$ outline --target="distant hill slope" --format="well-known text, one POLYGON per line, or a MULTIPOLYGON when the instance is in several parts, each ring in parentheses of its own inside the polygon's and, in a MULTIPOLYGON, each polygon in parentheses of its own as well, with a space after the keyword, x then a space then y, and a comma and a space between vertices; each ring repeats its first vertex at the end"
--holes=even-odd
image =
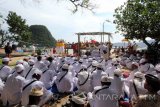
MULTIPOLYGON (((137 47, 143 49, 147 48, 147 45, 142 42, 138 42, 136 44, 139 46, 137 47)), ((122 47, 123 46, 124 48, 124 43, 120 42, 118 43, 113 43, 113 47, 117 46, 118 47, 122 47)), ((151 43, 154 42, 152 41, 154 40, 151 40, 147 42, 151 43)), ((125 47, 128 46, 128 43, 125 43, 125 47)))
POLYGON ((33 43, 36 44, 38 44, 40 46, 44 46, 51 47, 55 46, 56 42, 56 40, 55 39, 47 28, 46 26, 42 25, 32 25, 31 24, 30 29, 32 33, 32 38, 31 38, 33 43))

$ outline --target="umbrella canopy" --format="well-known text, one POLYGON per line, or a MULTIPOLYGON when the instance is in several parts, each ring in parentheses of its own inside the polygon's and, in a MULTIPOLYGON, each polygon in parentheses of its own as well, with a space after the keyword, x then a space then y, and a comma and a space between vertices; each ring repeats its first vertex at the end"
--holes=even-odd
POLYGON ((91 43, 97 43, 97 41, 95 40, 91 40, 91 43))
POLYGON ((129 39, 124 38, 123 40, 122 38, 122 42, 129 42, 129 39))

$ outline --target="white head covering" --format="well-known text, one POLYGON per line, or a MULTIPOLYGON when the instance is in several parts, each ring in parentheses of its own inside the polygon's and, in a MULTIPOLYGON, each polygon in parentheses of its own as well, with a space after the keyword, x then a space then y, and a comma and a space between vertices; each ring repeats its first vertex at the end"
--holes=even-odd
POLYGON ((34 72, 34 74, 37 74, 42 75, 42 71, 38 70, 40 69, 35 69, 34 72))
POLYGON ((113 58, 112 61, 112 63, 117 63, 117 58, 113 58))
POLYGON ((148 62, 147 64, 139 66, 139 71, 142 72, 147 72, 151 67, 151 66, 148 62))
POLYGON ((86 72, 80 72, 78 75, 78 79, 80 82, 81 83, 82 83, 87 79, 88 75, 88 73, 86 72))
POLYGON ((88 60, 89 62, 93 62, 91 61, 94 59, 90 58, 88 60))
POLYGON ((98 62, 97 61, 93 61, 92 63, 93 64, 91 65, 96 67, 98 64, 98 62))
POLYGON ((83 59, 81 59, 78 61, 83 63, 83 59))
POLYGON ((78 58, 76 57, 73 59, 76 61, 78 61, 78 58))
POLYGON ((17 73, 20 72, 24 71, 25 68, 24 67, 22 64, 19 64, 15 66, 15 70, 17 73))
POLYGON ((68 64, 64 64, 62 67, 63 69, 67 69, 68 70, 69 69, 69 65, 68 64))
POLYGON ((35 63, 36 62, 32 59, 31 58, 28 62, 29 65, 34 65, 35 63))
POLYGON ((134 75, 135 79, 137 77, 138 78, 142 78, 143 79, 144 78, 144 74, 140 72, 136 72, 134 75))
POLYGON ((119 69, 115 69, 114 72, 114 74, 119 76, 119 78, 122 74, 121 70, 119 69))
POLYGON ((23 64, 23 60, 18 60, 16 63, 16 65, 21 64, 23 64))
POLYGON ((82 69, 87 69, 87 66, 85 65, 81 65, 82 69))
POLYGON ((138 67, 139 67, 139 63, 135 62, 132 62, 132 65, 134 65, 138 67))
POLYGON ((160 64, 157 64, 155 67, 156 70, 159 71, 160 71, 160 64))
POLYGON ((83 58, 86 59, 87 57, 87 55, 83 55, 83 58))
POLYGON ((11 60, 7 57, 5 58, 4 59, 3 57, 2 62, 9 62, 11 60))
POLYGON ((101 78, 101 82, 111 82, 112 78, 107 76, 102 76, 101 78))
POLYGON ((138 62, 141 64, 147 61, 145 58, 143 58, 138 62))

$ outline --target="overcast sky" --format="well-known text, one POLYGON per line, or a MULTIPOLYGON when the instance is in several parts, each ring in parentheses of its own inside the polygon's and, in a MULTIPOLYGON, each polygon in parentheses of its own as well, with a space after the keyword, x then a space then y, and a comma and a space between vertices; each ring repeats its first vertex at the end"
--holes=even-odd
MULTIPOLYGON (((109 20, 113 21, 114 20, 113 16, 115 8, 123 4, 126 0, 91 0, 92 2, 97 4, 97 8, 95 10, 95 14, 89 11, 85 10, 81 10, 73 15, 71 11, 69 10, 73 8, 72 4, 63 0, 62 1, 57 3, 57 0, 39 0, 42 3, 37 3, 33 2, 34 0, 24 0, 25 2, 21 2, 22 0, 0 0, 0 14, 1 12, 4 17, 6 17, 8 13, 8 11, 13 11, 22 16, 22 18, 26 19, 28 25, 35 25, 33 24, 40 25, 45 25, 56 39, 64 39, 68 42, 75 42, 77 41, 77 37, 74 33, 83 32, 89 32, 102 31, 102 24, 106 19, 109 20)), ((105 26, 105 31, 108 32, 115 33, 116 29, 114 24, 108 23, 106 21, 105 26)), ((113 37, 112 42, 121 42, 122 38, 123 38, 121 35, 117 34, 113 34, 113 37)), ((93 39, 100 40, 100 36, 88 36, 90 37, 85 37, 86 41, 87 40, 93 39)), ((107 42, 107 37, 105 39, 107 42)), ((84 37, 81 39, 84 40, 84 37)), ((39 1, 37 0, 35 0, 35 1, 39 1)))

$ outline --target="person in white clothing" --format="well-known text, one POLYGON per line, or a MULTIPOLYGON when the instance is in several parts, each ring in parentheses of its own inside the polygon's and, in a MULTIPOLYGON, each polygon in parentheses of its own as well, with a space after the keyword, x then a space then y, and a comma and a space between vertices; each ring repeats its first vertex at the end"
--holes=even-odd
POLYGON ((111 78, 107 76, 102 76, 101 81, 101 86, 99 86, 95 87, 93 92, 92 93, 88 93, 88 100, 90 104, 91 107, 119 107, 118 102, 118 98, 119 98, 115 91, 111 89, 113 88, 110 88, 111 82, 111 78))
POLYGON ((120 69, 116 69, 114 72, 114 78, 112 79, 112 83, 110 87, 110 88, 114 90, 118 95, 123 97, 124 93, 123 95, 123 82, 124 82, 122 78, 122 73, 120 69))
POLYGON ((83 60, 84 59, 80 59, 76 64, 74 64, 73 68, 77 75, 78 71, 79 73, 82 67, 81 64, 82 66, 83 60))
POLYGON ((27 80, 30 79, 31 79, 34 72, 34 70, 38 69, 36 68, 34 68, 35 61, 32 59, 31 59, 28 61, 29 67, 24 70, 23 74, 26 80, 27 78, 27 80))
POLYGON ((97 68, 98 62, 97 61, 93 61, 92 64, 92 65, 88 70, 88 71, 91 75, 97 68))
POLYGON ((2 100, 2 98, 1 98, 3 90, 5 85, 3 81, 0 79, 0 100, 2 100))
POLYGON ((32 89, 29 95, 29 104, 26 106, 21 106, 24 107, 40 107, 39 104, 41 100, 41 96, 42 97, 44 93, 43 92, 43 88, 41 87, 36 87, 32 88, 32 89))
POLYGON ((56 71, 56 62, 53 57, 48 57, 47 59, 50 63, 48 67, 51 71, 52 70, 56 71))
POLYGON ((40 81, 44 83, 46 89, 50 89, 52 86, 54 82, 54 77, 58 75, 57 74, 54 70, 50 70, 48 67, 49 63, 50 64, 49 60, 47 66, 46 64, 42 64, 40 68, 41 72, 42 70, 42 75, 40 81))
POLYGON ((134 79, 129 81, 128 81, 124 84, 127 85, 127 82, 129 82, 128 86, 129 88, 129 92, 126 93, 129 93, 129 97, 131 100, 135 100, 135 97, 136 99, 139 95, 143 95, 147 93, 147 91, 144 87, 145 79, 144 78, 144 74, 140 72, 136 72, 134 75, 134 79))
POLYGON ((93 88, 97 86, 101 86, 101 77, 107 75, 104 71, 102 66, 103 65, 99 63, 97 66, 97 69, 92 73, 91 77, 91 81, 93 88))
POLYGON ((79 73, 78 76, 78 81, 77 85, 78 89, 78 92, 83 92, 87 94, 88 92, 92 92, 93 90, 91 84, 90 74, 86 71, 83 71, 79 73))
POLYGON ((0 79, 5 82, 7 78, 11 73, 11 69, 8 65, 10 60, 9 58, 3 58, 2 61, 2 66, 0 68, 0 79))
POLYGON ((38 56, 37 59, 36 63, 35 61, 34 67, 39 69, 42 64, 43 64, 42 57, 43 56, 38 56))
POLYGON ((132 62, 132 67, 131 72, 128 78, 125 79, 128 81, 133 80, 134 79, 134 75, 138 70, 139 64, 136 62, 132 62))
POLYGON ((148 60, 144 58, 142 58, 139 63, 140 63, 139 70, 141 72, 145 74, 152 74, 152 73, 154 70, 154 66, 148 62, 148 60))
POLYGON ((15 72, 17 73, 9 75, 9 77, 8 77, 6 82, 5 85, 4 89, 2 93, 2 101, 4 106, 12 106, 20 103, 21 98, 22 94, 22 90, 24 86, 25 80, 24 76, 23 78, 22 75, 24 70, 24 66, 22 64, 16 65, 15 69, 17 71, 15 72))
POLYGON ((65 63, 62 67, 62 71, 57 74, 57 79, 56 77, 55 83, 59 92, 62 93, 68 92, 72 92, 74 88, 74 82, 72 77, 73 77, 71 72, 68 71, 69 66, 66 64, 65 63))
POLYGON ((43 94, 39 103, 40 107, 41 106, 46 103, 46 102, 52 98, 52 92, 47 90, 44 85, 41 81, 39 81, 41 77, 42 73, 41 71, 37 69, 36 71, 35 69, 33 76, 32 74, 32 79, 29 80, 25 82, 25 87, 24 85, 22 95, 21 104, 24 106, 28 105, 29 101, 29 98, 30 92, 34 87, 38 87, 43 88, 43 93, 45 94, 43 94))

